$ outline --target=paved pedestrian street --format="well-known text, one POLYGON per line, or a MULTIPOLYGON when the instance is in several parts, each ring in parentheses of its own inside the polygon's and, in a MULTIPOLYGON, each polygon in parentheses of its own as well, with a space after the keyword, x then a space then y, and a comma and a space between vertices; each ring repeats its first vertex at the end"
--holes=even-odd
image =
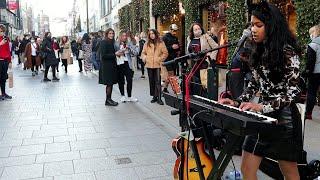
MULTIPOLYGON (((27 179, 58 180, 66 179, 81 180, 138 180, 142 179, 165 180, 173 179, 172 170, 176 157, 171 147, 171 139, 175 137, 179 130, 177 117, 170 116, 170 107, 150 103, 148 80, 140 79, 140 70, 136 74, 133 86, 133 95, 140 100, 136 103, 121 103, 116 107, 105 107, 104 103, 105 97, 105 87, 97 84, 97 75, 92 73, 78 73, 77 64, 73 64, 70 68, 67 76, 60 67, 60 82, 42 82, 43 72, 33 78, 30 71, 24 71, 19 67, 14 67, 14 88, 7 92, 13 95, 13 99, 0 102, 0 174, 1 180, 27 179)), ((316 120, 307 122, 306 134, 305 138, 306 142, 305 148, 308 152, 308 159, 320 159, 319 152, 320 147, 319 138, 320 127, 319 108, 317 108, 316 120)), ((114 86, 113 98, 119 102, 120 97, 118 87, 114 86)), ((233 157, 239 170, 240 157, 233 157)), ((268 179, 265 175, 259 173, 260 179, 268 179)), ((229 166, 226 172, 231 171, 233 166, 229 166)))

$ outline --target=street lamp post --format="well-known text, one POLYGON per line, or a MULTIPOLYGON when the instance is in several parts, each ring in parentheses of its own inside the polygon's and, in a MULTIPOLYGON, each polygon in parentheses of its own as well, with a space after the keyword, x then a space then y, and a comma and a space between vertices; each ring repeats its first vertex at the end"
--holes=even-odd
POLYGON ((89 33, 89 18, 88 5, 88 0, 86 0, 86 6, 87 20, 87 33, 89 33))

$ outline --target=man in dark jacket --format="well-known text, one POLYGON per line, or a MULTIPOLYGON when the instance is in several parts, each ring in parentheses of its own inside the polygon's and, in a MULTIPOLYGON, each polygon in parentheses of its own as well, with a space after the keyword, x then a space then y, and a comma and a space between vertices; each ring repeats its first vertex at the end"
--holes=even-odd
POLYGON ((312 42, 308 45, 307 51, 307 55, 306 72, 308 79, 307 97, 306 110, 306 119, 312 119, 312 113, 314 106, 316 103, 317 92, 319 87, 320 87, 320 24, 311 28, 309 31, 312 42))
MULTIPOLYGON (((177 37, 176 37, 178 29, 178 26, 175 24, 171 24, 169 28, 170 31, 163 36, 163 38, 162 38, 167 48, 169 54, 165 62, 173 59, 177 57, 180 50, 179 41, 177 37)), ((170 76, 174 76, 177 68, 178 68, 178 64, 173 64, 166 66, 166 68, 168 72, 168 77, 170 76)), ((167 88, 169 83, 169 82, 167 79, 165 82, 165 86, 163 92, 168 92, 167 88)))

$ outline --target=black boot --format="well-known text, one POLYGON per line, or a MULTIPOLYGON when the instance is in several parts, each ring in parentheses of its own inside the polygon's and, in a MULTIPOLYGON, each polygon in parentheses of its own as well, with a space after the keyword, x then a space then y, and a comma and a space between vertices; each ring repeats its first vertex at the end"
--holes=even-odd
POLYGON ((151 99, 151 103, 153 103, 157 102, 158 98, 154 96, 152 100, 151 99))
POLYGON ((118 104, 118 103, 114 101, 110 98, 108 99, 106 99, 105 104, 107 106, 117 106, 118 104))
POLYGON ((157 101, 158 104, 160 105, 164 105, 163 101, 162 101, 160 97, 157 101))

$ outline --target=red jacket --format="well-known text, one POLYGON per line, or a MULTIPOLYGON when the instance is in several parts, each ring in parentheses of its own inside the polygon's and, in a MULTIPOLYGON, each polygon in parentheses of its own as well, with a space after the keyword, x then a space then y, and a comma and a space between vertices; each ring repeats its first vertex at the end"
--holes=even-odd
MULTIPOLYGON (((0 60, 5 60, 9 62, 10 64, 11 60, 11 55, 10 51, 9 42, 10 40, 8 39, 6 43, 4 45, 0 45, 0 60)), ((3 39, 3 38, 1 35, 0 39, 0 43, 3 39)))

